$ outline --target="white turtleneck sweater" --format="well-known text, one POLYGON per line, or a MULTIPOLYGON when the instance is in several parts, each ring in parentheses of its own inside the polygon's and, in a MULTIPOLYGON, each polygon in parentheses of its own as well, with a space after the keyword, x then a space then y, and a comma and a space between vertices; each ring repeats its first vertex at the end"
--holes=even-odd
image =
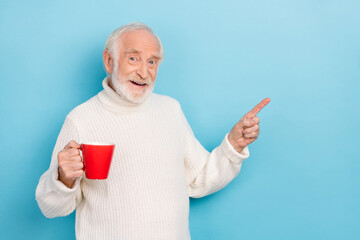
POLYGON ((247 147, 240 153, 236 152, 228 141, 226 136, 221 144, 210 153, 204 149, 194 136, 178 102, 172 98, 153 93, 144 104, 137 105, 131 104, 122 99, 109 85, 109 81, 106 77, 103 83, 104 90, 77 107, 68 114, 57 140, 49 169, 41 177, 36 192, 36 199, 44 215, 50 218, 68 215, 76 209, 76 238, 87 240, 183 240, 190 239, 189 226, 189 197, 198 198, 215 192, 223 188, 239 173, 243 160, 250 156, 247 147), (58 166, 57 155, 70 140, 81 142, 110 142, 116 144, 108 179, 104 180, 89 180, 84 176, 77 179, 71 190, 58 180, 58 166))

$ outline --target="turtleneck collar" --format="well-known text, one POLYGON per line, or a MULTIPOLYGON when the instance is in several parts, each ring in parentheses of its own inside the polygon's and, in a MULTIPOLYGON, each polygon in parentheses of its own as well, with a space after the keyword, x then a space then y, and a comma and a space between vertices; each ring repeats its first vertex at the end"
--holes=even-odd
POLYGON ((111 108, 118 111, 128 111, 126 112, 138 111, 147 108, 150 104, 152 96, 152 93, 145 101, 145 102, 137 104, 136 103, 132 103, 128 101, 122 97, 114 90, 110 87, 110 80, 109 76, 103 80, 102 85, 104 89, 103 91, 99 92, 97 96, 102 103, 111 108))

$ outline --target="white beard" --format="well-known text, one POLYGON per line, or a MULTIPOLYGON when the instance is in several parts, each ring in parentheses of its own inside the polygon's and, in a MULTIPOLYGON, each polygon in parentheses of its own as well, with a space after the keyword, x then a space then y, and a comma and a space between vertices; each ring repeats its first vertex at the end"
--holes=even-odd
POLYGON ((117 68, 115 67, 113 72, 110 76, 112 84, 118 94, 127 101, 134 104, 140 104, 144 102, 148 99, 152 92, 154 87, 154 83, 148 78, 144 81, 145 80, 140 80, 136 77, 136 73, 132 73, 128 78, 123 78, 119 76, 117 72, 117 68), (144 93, 139 94, 134 93, 128 88, 128 84, 127 86, 129 80, 133 80, 147 84, 146 88, 144 93))

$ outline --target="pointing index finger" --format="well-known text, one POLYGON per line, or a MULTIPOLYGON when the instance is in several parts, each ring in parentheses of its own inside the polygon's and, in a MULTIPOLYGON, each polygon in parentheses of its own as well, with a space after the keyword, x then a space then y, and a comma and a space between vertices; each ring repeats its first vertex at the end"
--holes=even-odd
POLYGON ((258 114, 271 100, 270 98, 266 98, 264 99, 251 110, 245 115, 248 118, 252 118, 256 116, 256 114, 258 114))

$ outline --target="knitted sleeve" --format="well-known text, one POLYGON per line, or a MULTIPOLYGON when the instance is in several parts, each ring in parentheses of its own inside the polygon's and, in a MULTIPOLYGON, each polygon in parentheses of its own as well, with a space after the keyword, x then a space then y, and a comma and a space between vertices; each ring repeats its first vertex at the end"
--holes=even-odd
POLYGON ((50 218, 69 215, 82 200, 82 194, 80 186, 81 177, 76 180, 73 187, 71 189, 66 186, 60 181, 58 179, 58 164, 57 155, 71 140, 80 141, 76 127, 71 118, 72 117, 67 116, 60 133, 53 151, 52 157, 49 169, 41 176, 36 191, 36 199, 41 210, 46 217, 50 218))
POLYGON ((249 151, 247 146, 241 153, 237 152, 228 141, 228 135, 227 133, 221 144, 210 153, 203 147, 195 137, 185 117, 182 112, 182 119, 185 130, 186 137, 185 159, 185 166, 187 178, 189 196, 195 198, 199 198, 213 193, 223 188, 235 178, 240 171, 242 163, 245 159, 249 157, 249 151))

